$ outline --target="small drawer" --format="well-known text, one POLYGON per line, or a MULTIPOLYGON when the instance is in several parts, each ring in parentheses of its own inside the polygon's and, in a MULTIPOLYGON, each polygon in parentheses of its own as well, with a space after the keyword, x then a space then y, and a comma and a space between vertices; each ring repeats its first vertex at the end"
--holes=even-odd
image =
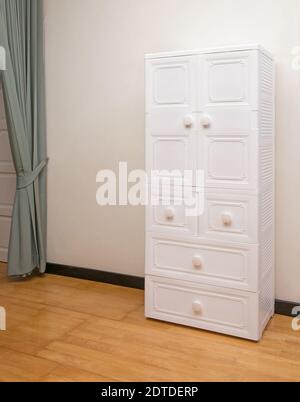
POLYGON ((258 200, 257 196, 239 194, 235 192, 230 193, 222 191, 205 193, 205 201, 204 214, 199 217, 199 234, 201 238, 209 239, 219 241, 223 241, 256 244, 258 243, 258 223, 257 219, 258 213, 258 200))
POLYGON ((148 276, 146 279, 146 317, 211 331, 254 340, 259 340, 260 336, 259 319, 259 295, 254 293, 244 292, 216 287, 212 287, 174 280, 148 276))
MULTIPOLYGON (((189 216, 189 211, 183 199, 182 188, 180 188, 181 195, 177 196, 174 193, 174 189, 169 197, 163 197, 157 194, 156 205, 151 205, 148 209, 148 231, 180 235, 190 235, 194 236, 197 235, 197 216, 189 216)), ((191 195, 196 191, 191 190, 191 195)))
POLYGON ((201 189, 191 188, 190 195, 186 189, 189 187, 173 187, 169 198, 151 193, 157 204, 148 207, 148 232, 165 233, 172 235, 181 236, 189 235, 197 237, 200 240, 207 240, 251 244, 258 244, 258 197, 254 195, 244 194, 234 191, 228 192, 217 190, 210 192, 201 189), (175 188, 179 195, 174 195, 175 188), (188 206, 193 204, 193 208, 188 206))
POLYGON ((149 234, 147 240, 147 263, 146 270, 148 275, 160 276, 212 285, 255 292, 258 291, 258 246, 254 245, 225 244, 210 242, 197 242, 190 239, 186 240, 172 239, 162 235, 153 235, 149 234))

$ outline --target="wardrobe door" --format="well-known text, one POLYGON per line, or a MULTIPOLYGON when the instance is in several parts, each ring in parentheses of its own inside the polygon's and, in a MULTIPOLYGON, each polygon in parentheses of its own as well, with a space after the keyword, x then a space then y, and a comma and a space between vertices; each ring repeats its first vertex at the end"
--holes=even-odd
POLYGON ((199 86, 199 127, 200 133, 198 142, 199 155, 204 155, 198 159, 198 167, 204 169, 206 186, 213 188, 222 188, 251 190, 257 188, 258 111, 258 79, 258 53, 254 51, 246 51, 242 52, 215 53, 199 56, 198 62, 199 86))
POLYGON ((157 171, 154 177, 161 177, 178 176, 183 174, 185 170, 193 170, 195 166, 195 145, 197 126, 196 115, 195 113, 197 104, 196 100, 197 88, 196 80, 197 66, 197 57, 193 56, 182 57, 160 58, 146 61, 146 119, 147 141, 147 159, 148 171, 152 170, 157 171))
POLYGON ((153 183, 155 182, 161 183, 165 182, 174 185, 184 185, 191 186, 195 184, 195 175, 188 175, 187 172, 194 172, 195 170, 196 147, 195 143, 196 139, 196 135, 191 133, 192 134, 186 134, 174 136, 152 135, 148 138, 147 155, 147 172, 153 183))
POLYGON ((258 185, 258 135, 253 131, 234 133, 209 130, 203 130, 203 134, 200 138, 201 143, 200 147, 204 149, 202 162, 204 163, 205 182, 206 188, 238 189, 239 190, 255 190, 258 185))
POLYGON ((146 100, 147 128, 152 134, 175 135, 188 134, 195 129, 194 113, 196 108, 196 97, 197 91, 196 84, 197 62, 197 57, 193 56, 188 56, 184 57, 176 57, 148 60, 146 63, 146 89, 147 95, 146 100))

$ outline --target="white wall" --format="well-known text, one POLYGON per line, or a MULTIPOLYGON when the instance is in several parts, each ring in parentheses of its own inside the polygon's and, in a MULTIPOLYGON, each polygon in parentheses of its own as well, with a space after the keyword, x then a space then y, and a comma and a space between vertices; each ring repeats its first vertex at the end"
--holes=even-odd
POLYGON ((51 160, 49 170, 49 260, 58 263, 101 269, 142 276, 144 268, 144 212, 142 208, 101 208, 96 206, 95 199, 96 184, 95 177, 98 170, 104 168, 116 169, 120 160, 129 161, 130 168, 144 168, 144 53, 177 50, 253 42, 258 42, 274 53, 278 63, 277 128, 277 297, 283 299, 300 300, 300 216, 299 211, 300 189, 300 129, 299 112, 300 72, 291 70, 291 51, 294 46, 300 46, 299 24, 300 16, 297 0, 46 0, 46 53, 49 155, 51 160))

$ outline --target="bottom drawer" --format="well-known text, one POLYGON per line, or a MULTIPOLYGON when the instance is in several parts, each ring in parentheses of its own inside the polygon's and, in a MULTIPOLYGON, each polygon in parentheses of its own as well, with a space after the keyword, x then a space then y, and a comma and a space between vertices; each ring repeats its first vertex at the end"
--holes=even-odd
POLYGON ((147 247, 146 270, 147 275, 176 279, 194 283, 195 282, 212 286, 222 287, 236 289, 244 291, 258 292, 259 289, 258 278, 259 269, 258 264, 259 258, 257 245, 243 244, 233 243, 209 242, 196 239, 171 237, 159 234, 147 234, 147 247))
POLYGON ((198 328, 257 341, 261 336, 261 330, 259 320, 259 294, 197 284, 170 279, 148 276, 146 279, 146 317, 198 328))

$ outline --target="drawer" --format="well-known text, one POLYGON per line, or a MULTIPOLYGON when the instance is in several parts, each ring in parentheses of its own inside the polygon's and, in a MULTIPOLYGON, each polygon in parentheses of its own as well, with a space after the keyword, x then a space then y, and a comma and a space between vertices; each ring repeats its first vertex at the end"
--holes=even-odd
POLYGON ((243 195, 236 192, 226 193, 223 190, 218 192, 206 192, 205 199, 204 214, 199 217, 199 236, 208 239, 220 241, 225 241, 258 244, 258 200, 257 196, 247 195, 243 195))
POLYGON ((151 207, 149 206, 147 215, 148 217, 148 231, 155 232, 179 235, 188 235, 197 236, 197 224, 198 226, 197 216, 193 216, 193 209, 189 208, 184 201, 184 194, 190 194, 191 197, 195 197, 196 191, 190 187, 189 192, 185 192, 187 188, 179 187, 172 187, 169 195, 164 197, 152 190, 153 200, 151 207))
POLYGON ((150 275, 159 276, 224 287, 255 292, 258 291, 258 246, 254 245, 227 244, 214 242, 197 242, 196 240, 171 238, 163 235, 153 235, 149 234, 147 238, 147 257, 146 272, 150 275))
POLYGON ((255 293, 245 292, 216 287, 211 287, 202 285, 198 285, 187 282, 148 276, 146 279, 146 317, 198 328, 253 340, 259 340, 260 336, 259 319, 259 295, 255 293))
MULTIPOLYGON (((169 198, 158 197, 156 206, 151 204, 148 209, 148 232, 167 233, 171 235, 193 235, 200 239, 225 242, 233 242, 251 244, 258 244, 258 197, 254 195, 242 194, 233 191, 229 192, 220 191, 208 192, 192 189, 192 202, 196 204, 191 208, 183 199, 183 195, 169 198)), ((181 189, 183 193, 183 187, 181 189)))

